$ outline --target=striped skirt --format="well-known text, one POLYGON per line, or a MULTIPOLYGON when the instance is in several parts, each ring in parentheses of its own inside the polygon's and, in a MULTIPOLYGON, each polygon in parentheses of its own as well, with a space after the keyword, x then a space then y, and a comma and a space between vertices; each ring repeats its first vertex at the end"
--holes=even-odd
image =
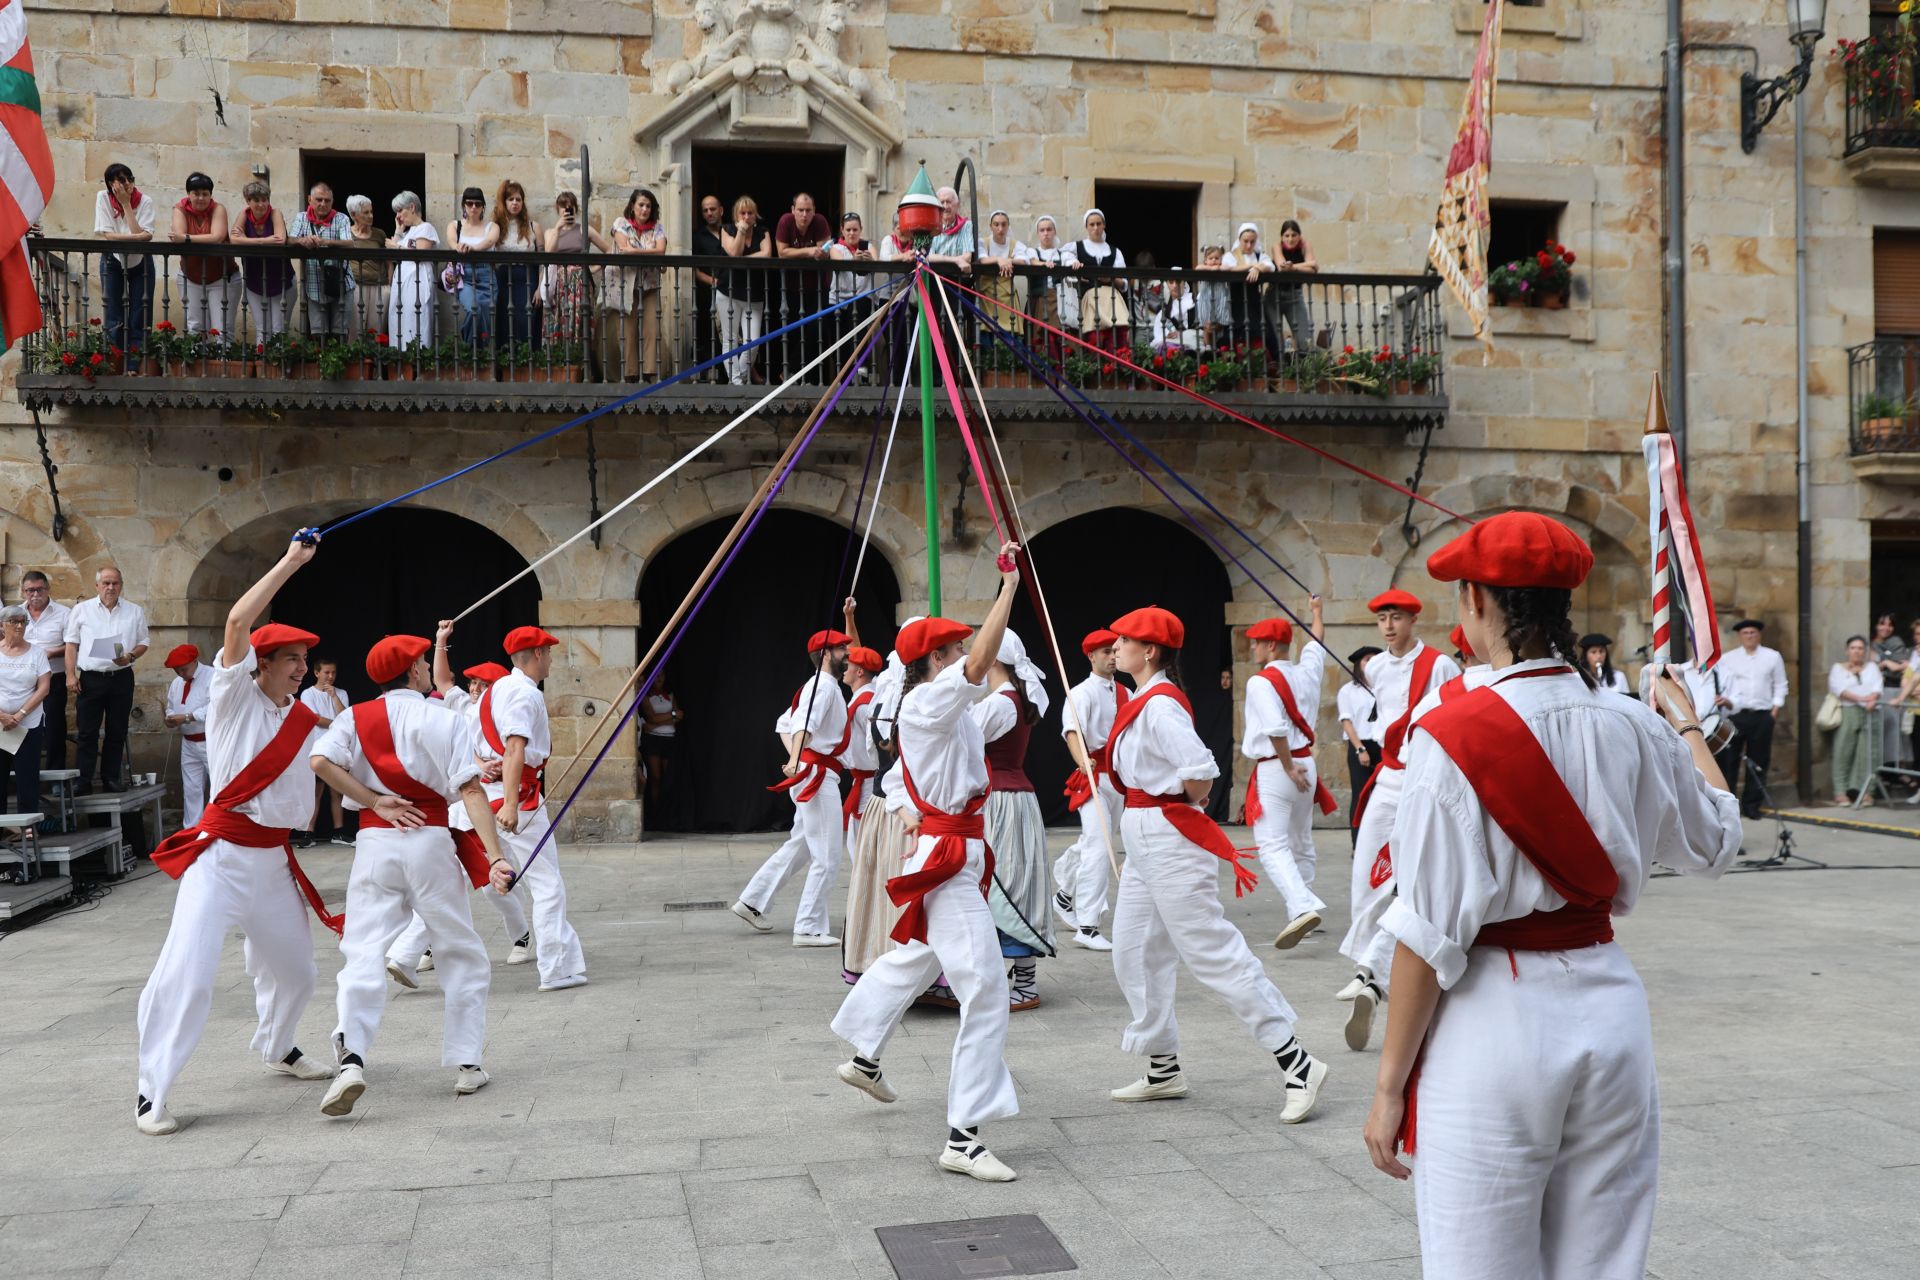
POLYGON ((848 981, 854 981, 883 954, 897 946, 890 934, 901 913, 888 896, 887 880, 900 873, 915 844, 896 814, 886 808, 883 796, 873 795, 864 807, 856 846, 852 852, 843 938, 843 968, 848 981))
POLYGON ((1046 844, 1046 830, 1035 792, 1030 791, 995 791, 990 794, 984 812, 986 840, 994 855, 995 881, 988 898, 1000 936, 1004 956, 1055 955, 1052 906, 1053 885, 1046 844))

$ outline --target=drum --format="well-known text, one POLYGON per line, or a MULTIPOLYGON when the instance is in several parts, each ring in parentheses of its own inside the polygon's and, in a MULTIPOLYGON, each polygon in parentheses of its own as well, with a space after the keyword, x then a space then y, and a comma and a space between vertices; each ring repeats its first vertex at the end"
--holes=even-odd
POLYGON ((1699 716, 1703 738, 1711 753, 1717 755, 1726 749, 1739 734, 1729 714, 1717 709, 1699 716))

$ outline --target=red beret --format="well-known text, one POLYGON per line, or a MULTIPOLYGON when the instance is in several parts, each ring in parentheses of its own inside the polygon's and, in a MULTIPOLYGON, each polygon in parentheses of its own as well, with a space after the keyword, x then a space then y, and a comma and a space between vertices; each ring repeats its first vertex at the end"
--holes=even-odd
POLYGON ((1423 607, 1419 599, 1407 592, 1396 588, 1381 593, 1368 602, 1368 610, 1376 614, 1390 610, 1397 610, 1413 615, 1418 615, 1423 607))
POLYGON ((1110 646, 1119 638, 1111 631, 1104 629, 1097 629, 1085 635, 1081 646, 1084 654, 1090 654, 1098 649, 1110 646))
POLYGON ((971 635, 972 629, 964 624, 940 617, 927 617, 909 624, 901 630, 896 639, 895 651, 903 663, 915 662, 937 649, 971 635))
POLYGON ((168 653, 163 665, 169 669, 183 665, 197 663, 199 656, 199 651, 196 646, 189 644, 178 645, 168 653))
POLYGON ((872 673, 878 673, 885 666, 884 659, 874 650, 864 646, 852 647, 849 652, 849 663, 872 673))
POLYGON ((1439 582, 1469 581, 1496 587, 1573 589, 1585 581, 1594 561, 1592 551, 1578 535, 1559 522, 1536 512, 1508 512, 1485 519, 1427 558, 1427 573, 1439 582))
POLYGON ((465 669, 462 673, 466 678, 483 680, 490 684, 510 674, 509 669, 494 662, 488 661, 465 669))
POLYGON ((250 644, 257 658, 264 659, 280 648, 292 645, 303 645, 311 648, 319 643, 319 637, 312 633, 282 624, 270 623, 253 631, 250 636, 250 644))
POLYGON ((1285 646, 1290 644, 1293 636, 1293 627, 1287 619, 1275 617, 1262 620, 1249 627, 1246 633, 1249 639, 1273 642, 1285 646))
POLYGON ((1184 624, 1172 613, 1156 606, 1148 606, 1127 613, 1113 623, 1111 629, 1119 636, 1176 649, 1184 644, 1184 624))
POLYGON ((1462 627, 1456 624, 1449 635, 1449 641, 1457 651, 1469 659, 1473 659, 1477 656, 1467 641, 1462 627))
POLYGON ((807 644, 807 652, 810 654, 830 647, 851 645, 851 637, 837 630, 828 629, 813 633, 809 638, 807 644))
POLYGON ((385 637, 370 649, 364 666, 368 675, 376 684, 386 684, 402 678, 414 663, 431 649, 431 642, 423 637, 407 635, 385 637))
POLYGON ((503 648, 509 656, 521 651, 559 645, 561 641, 537 626, 522 626, 509 631, 503 643, 503 648))

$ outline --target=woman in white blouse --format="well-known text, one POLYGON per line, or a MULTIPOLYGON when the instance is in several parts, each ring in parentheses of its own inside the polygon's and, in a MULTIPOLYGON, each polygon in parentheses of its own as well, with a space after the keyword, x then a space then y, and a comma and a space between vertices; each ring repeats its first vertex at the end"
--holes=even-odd
POLYGON ((15 605, 0 609, 0 795, 4 794, 8 772, 14 777, 18 813, 39 812, 43 712, 42 705, 50 690, 50 667, 43 647, 26 642, 29 615, 24 607, 15 605), (12 742, 16 733, 25 735, 12 742))
MULTIPOLYGON (((434 265, 425 259, 400 263, 395 269, 389 299, 388 331, 393 349, 398 353, 414 345, 429 346, 434 342, 436 297, 434 265)), ((387 247, 396 249, 430 250, 439 246, 439 238, 431 223, 423 220, 420 196, 410 191, 403 191, 391 201, 397 224, 395 235, 387 241, 387 247)))
MULTIPOLYGON (((1829 692, 1841 701, 1844 708, 1841 723, 1835 734, 1831 763, 1835 804, 1846 806, 1867 787, 1870 769, 1871 734, 1878 732, 1877 708, 1885 687, 1881 673, 1873 662, 1866 638, 1855 634, 1846 643, 1847 661, 1832 665, 1829 675, 1829 692)), ((1862 805, 1871 805, 1871 795, 1861 797, 1862 805)))

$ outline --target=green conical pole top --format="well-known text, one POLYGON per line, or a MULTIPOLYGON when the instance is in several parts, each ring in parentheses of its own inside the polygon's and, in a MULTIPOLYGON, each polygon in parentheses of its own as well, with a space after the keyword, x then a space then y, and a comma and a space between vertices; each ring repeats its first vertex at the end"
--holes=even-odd
POLYGON ((936 195, 928 177, 924 161, 922 161, 913 182, 904 194, 908 196, 920 195, 932 198, 936 195))

